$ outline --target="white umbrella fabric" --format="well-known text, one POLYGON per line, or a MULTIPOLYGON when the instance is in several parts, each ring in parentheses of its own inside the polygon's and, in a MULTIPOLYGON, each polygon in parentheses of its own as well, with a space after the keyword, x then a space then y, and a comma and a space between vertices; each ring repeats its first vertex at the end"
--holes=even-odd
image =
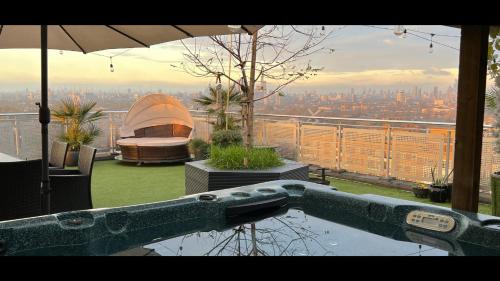
POLYGON ((48 92, 48 69, 47 50, 52 49, 83 52, 87 53, 109 49, 125 48, 148 47, 152 45, 193 37, 242 33, 252 34, 262 27, 261 25, 242 25, 238 26, 224 25, 0 25, 0 49, 27 48, 41 48, 41 102, 39 106, 39 120, 41 124, 42 144, 42 179, 41 186, 43 211, 48 214, 50 210, 50 186, 48 172, 48 125, 50 121, 50 111, 47 100, 48 92))

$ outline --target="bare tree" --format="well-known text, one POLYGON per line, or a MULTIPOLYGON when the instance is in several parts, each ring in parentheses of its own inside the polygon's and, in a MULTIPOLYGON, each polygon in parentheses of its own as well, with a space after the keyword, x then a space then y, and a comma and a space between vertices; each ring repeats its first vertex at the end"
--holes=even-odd
POLYGON ((195 40, 193 45, 181 41, 186 50, 184 54, 184 61, 177 65, 172 66, 195 77, 225 77, 240 88, 242 93, 242 117, 245 143, 247 147, 253 146, 253 112, 254 102, 270 97, 276 94, 282 94, 282 89, 300 79, 308 79, 316 75, 322 68, 313 67, 306 57, 323 50, 333 54, 333 49, 327 49, 322 43, 336 30, 332 29, 328 31, 324 27, 316 26, 301 27, 291 26, 267 26, 252 35, 237 34, 228 36, 212 36, 203 44, 195 40), (273 85, 273 89, 261 97, 254 97, 255 85, 259 79, 268 79, 273 85), (234 66, 233 74, 229 73, 230 59, 234 66))

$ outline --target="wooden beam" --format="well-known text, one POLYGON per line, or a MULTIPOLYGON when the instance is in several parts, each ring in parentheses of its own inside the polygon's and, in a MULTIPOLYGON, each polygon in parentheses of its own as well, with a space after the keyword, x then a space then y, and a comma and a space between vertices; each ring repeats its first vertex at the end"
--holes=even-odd
POLYGON ((463 25, 461 29, 460 59, 459 63, 458 86, 455 149, 452 200, 452 208, 477 213, 478 209, 481 160, 486 80, 489 26, 473 26, 463 25))

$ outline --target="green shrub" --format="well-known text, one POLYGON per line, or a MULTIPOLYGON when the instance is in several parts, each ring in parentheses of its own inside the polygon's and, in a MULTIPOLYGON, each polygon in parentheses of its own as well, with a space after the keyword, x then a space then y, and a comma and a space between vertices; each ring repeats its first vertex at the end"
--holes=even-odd
POLYGON ((280 166, 284 164, 279 154, 272 149, 251 148, 248 152, 245 147, 238 145, 232 145, 225 147, 223 147, 212 145, 211 149, 210 158, 207 164, 220 169, 228 169, 235 170, 239 169, 266 169, 280 166), (244 161, 246 155, 248 158, 248 167, 245 168, 244 161))
POLYGON ((242 135, 241 134, 239 130, 218 130, 220 131, 215 131, 212 135, 212 144, 217 146, 224 147, 230 146, 233 145, 241 145, 243 141, 242 135))
POLYGON ((209 156, 210 145, 202 139, 198 138, 195 138, 190 141, 188 146, 189 150, 190 153, 195 155, 195 160, 200 160, 207 159, 209 156))

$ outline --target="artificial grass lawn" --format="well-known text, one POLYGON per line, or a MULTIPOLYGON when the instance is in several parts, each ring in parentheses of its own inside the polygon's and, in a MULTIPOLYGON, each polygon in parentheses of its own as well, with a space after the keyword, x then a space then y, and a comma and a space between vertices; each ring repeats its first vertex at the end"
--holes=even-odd
POLYGON ((132 163, 122 163, 113 159, 112 161, 96 161, 94 165, 92 180, 92 197, 94 208, 111 207, 149 203, 174 199, 184 195, 184 164, 178 164, 163 165, 151 164, 138 166, 132 163))
MULTIPOLYGON (((177 198, 184 195, 185 190, 184 183, 184 164, 179 164, 161 165, 151 164, 138 166, 113 160, 111 161, 95 161, 92 179, 92 197, 94 208, 113 207, 148 203, 168 200, 177 198)), ((332 186, 335 186, 340 191, 356 194, 373 194, 438 205, 448 207, 450 207, 450 203, 434 203, 427 199, 416 198, 412 192, 364 183, 328 177, 332 186)), ((491 205, 485 204, 479 204, 479 213, 491 214, 491 205)))

